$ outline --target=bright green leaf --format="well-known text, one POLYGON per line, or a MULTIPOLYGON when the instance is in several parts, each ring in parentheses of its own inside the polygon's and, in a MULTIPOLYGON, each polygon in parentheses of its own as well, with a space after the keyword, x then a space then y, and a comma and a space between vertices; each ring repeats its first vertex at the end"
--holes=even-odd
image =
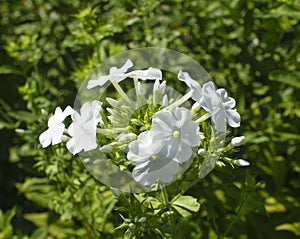
POLYGON ((190 211, 191 212, 198 212, 200 208, 200 204, 197 201, 197 199, 191 196, 180 196, 179 198, 174 201, 172 205, 176 211, 182 215, 183 217, 187 217, 191 215, 190 211))

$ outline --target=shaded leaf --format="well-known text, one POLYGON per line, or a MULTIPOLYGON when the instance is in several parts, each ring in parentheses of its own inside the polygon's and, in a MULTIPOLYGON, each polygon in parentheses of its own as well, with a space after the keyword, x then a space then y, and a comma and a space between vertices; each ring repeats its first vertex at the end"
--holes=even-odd
POLYGON ((23 75, 23 73, 18 69, 11 65, 3 65, 1 66, 0 67, 0 74, 12 74, 19 75, 23 75))
POLYGON ((275 230, 276 229, 277 231, 286 230, 284 231, 289 231, 293 233, 297 236, 300 236, 300 222, 295 222, 293 223, 286 223, 276 226, 275 230))
POLYGON ((274 70, 276 71, 272 71, 269 75, 269 79, 273 81, 279 82, 281 83, 290 85, 295 87, 300 88, 300 72, 298 71, 286 71, 274 70))

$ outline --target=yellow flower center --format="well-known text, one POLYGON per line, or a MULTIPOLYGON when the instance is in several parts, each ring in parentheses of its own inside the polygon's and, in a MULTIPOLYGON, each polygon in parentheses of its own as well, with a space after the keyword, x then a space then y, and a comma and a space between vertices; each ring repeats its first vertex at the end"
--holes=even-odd
POLYGON ((176 129, 173 133, 173 137, 176 138, 180 136, 180 132, 177 130, 176 129))
POLYGON ((158 159, 158 156, 155 154, 151 156, 151 159, 155 161, 156 160, 158 159))

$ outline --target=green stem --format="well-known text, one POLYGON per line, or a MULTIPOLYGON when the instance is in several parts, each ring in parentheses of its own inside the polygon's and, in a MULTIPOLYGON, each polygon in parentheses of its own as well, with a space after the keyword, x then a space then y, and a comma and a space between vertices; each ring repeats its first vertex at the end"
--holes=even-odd
MULTIPOLYGON (((223 235, 224 239, 226 237, 231 230, 234 224, 234 221, 231 221, 223 235)), ((244 206, 245 204, 245 200, 243 200, 239 203, 238 208, 236 212, 236 213, 239 217, 240 212, 244 206)))
POLYGON ((112 79, 110 79, 111 82, 117 91, 123 98, 129 102, 130 102, 130 100, 126 94, 120 86, 116 80, 112 79))
POLYGON ((135 76, 133 77, 135 90, 138 103, 138 105, 141 105, 141 102, 140 95, 138 91, 138 78, 139 77, 135 76))
POLYGON ((96 131, 96 133, 103 134, 101 135, 111 136, 113 133, 120 132, 128 130, 128 128, 117 128, 107 129, 97 128, 96 131))
POLYGON ((206 120, 211 117, 209 113, 206 113, 206 114, 202 116, 198 119, 196 121, 198 124, 206 120))
MULTIPOLYGON (((173 216, 173 215, 168 216, 168 221, 171 228, 171 233, 173 237, 173 238, 177 238, 176 237, 175 222, 173 216)), ((165 187, 163 187, 162 190, 161 189, 164 205, 168 208, 170 203, 167 191, 165 187)))
POLYGON ((179 106, 186 102, 191 97, 193 92, 191 91, 190 91, 187 93, 179 99, 178 100, 174 102, 165 109, 168 109, 174 106, 179 106))

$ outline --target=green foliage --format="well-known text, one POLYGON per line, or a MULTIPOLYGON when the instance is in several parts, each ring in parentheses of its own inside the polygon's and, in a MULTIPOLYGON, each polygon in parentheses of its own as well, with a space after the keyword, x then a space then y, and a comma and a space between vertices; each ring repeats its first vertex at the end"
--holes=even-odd
POLYGON ((23 1, 0 1, 0 96, 1 163, 0 174, 1 196, 0 206, 4 212, 0 214, 0 238, 28 238, 32 239, 53 238, 171 238, 171 232, 181 238, 297 238, 299 234, 300 207, 299 203, 300 143, 300 75, 299 71, 300 57, 300 2, 290 0, 272 0, 172 1, 119 1, 95 0, 91 1, 23 0, 23 1), (211 75, 219 87, 225 87, 237 101, 237 108, 242 116, 242 127, 235 134, 245 135, 246 143, 241 154, 233 153, 250 161, 251 165, 247 170, 225 167, 218 169, 200 181, 194 182, 177 182, 181 192, 174 192, 167 188, 168 198, 163 195, 126 195, 114 196, 109 189, 95 180, 76 157, 72 158, 65 148, 58 146, 45 150, 38 145, 38 136, 46 127, 48 117, 57 105, 72 104, 78 88, 95 67, 108 57, 125 50, 145 46, 167 47, 186 54, 201 64, 211 75), (28 231, 22 222, 31 221, 32 231, 28 231), (19 199, 12 186, 27 199, 19 199), (19 204, 11 210, 14 204, 19 204))

